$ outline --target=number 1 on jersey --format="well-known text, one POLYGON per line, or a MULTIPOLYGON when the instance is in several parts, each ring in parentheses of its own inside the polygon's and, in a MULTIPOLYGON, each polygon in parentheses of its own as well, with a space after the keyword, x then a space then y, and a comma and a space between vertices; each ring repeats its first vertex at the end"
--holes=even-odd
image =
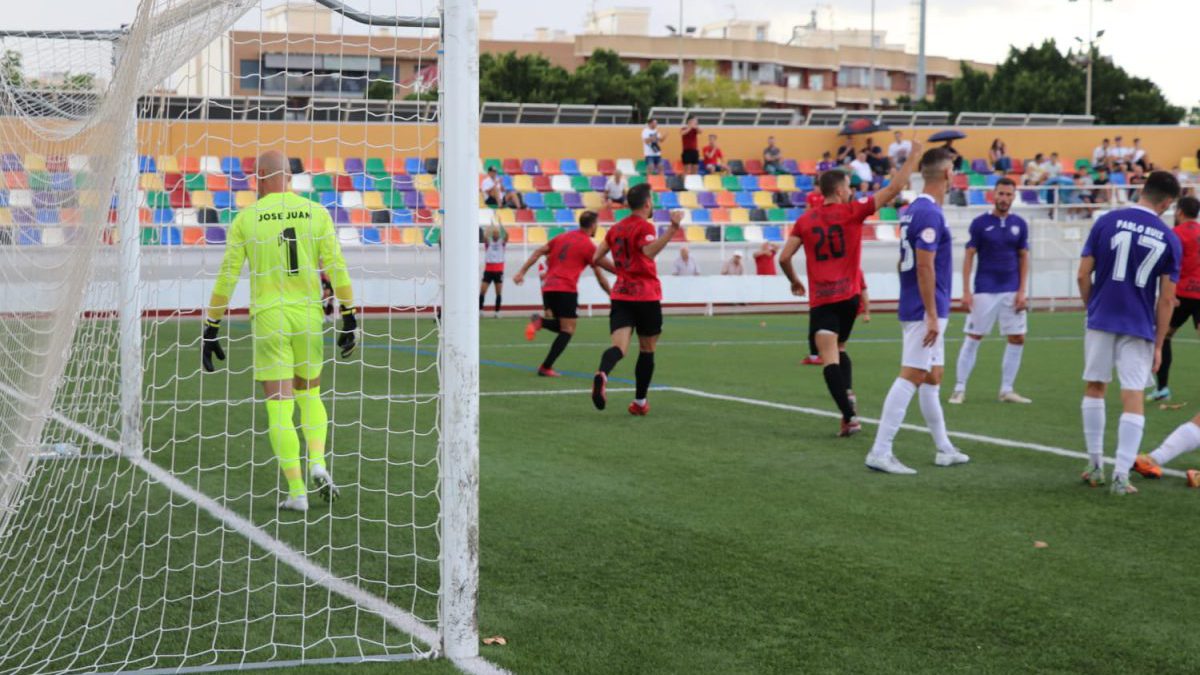
MULTIPOLYGON (((1167 246, 1165 242, 1143 234, 1138 237, 1137 244, 1148 249, 1149 253, 1144 257, 1136 272, 1135 285, 1139 288, 1144 288, 1149 281, 1149 277, 1157 263, 1166 250, 1167 246)), ((1133 233, 1127 230, 1122 230, 1113 236, 1110 241, 1110 249, 1115 250, 1116 254, 1112 275, 1113 281, 1124 281, 1127 275, 1129 260, 1132 251, 1133 239, 1133 233)))
POLYGON ((294 276, 299 274, 298 250, 298 246, 296 230, 292 227, 288 227, 281 232, 280 243, 286 246, 286 252, 288 268, 288 275, 294 276))

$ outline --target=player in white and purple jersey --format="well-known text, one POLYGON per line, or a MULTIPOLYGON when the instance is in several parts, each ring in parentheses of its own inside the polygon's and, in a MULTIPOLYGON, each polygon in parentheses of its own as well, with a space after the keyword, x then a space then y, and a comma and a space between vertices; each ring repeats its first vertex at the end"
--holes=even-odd
POLYGON ((941 207, 953 176, 954 156, 942 148, 935 148, 923 154, 919 167, 925 183, 924 191, 909 207, 901 219, 901 237, 899 317, 903 332, 901 370, 886 397, 874 444, 865 461, 867 467, 882 472, 898 474, 916 474, 914 470, 901 463, 893 454, 893 442, 914 395, 919 393, 919 406, 936 445, 935 465, 948 466, 968 462, 969 458, 954 447, 948 436, 939 394, 944 365, 944 334, 949 315, 952 278, 952 238, 941 207))
POLYGON ((1026 286, 1028 274, 1028 225, 1024 219, 1010 211, 1016 195, 1016 182, 1006 177, 997 181, 993 194, 994 208, 992 212, 980 215, 970 225, 963 264, 963 286, 962 305, 969 313, 964 330, 966 336, 958 356, 955 388, 948 403, 959 404, 965 403, 967 383, 974 366, 981 341, 998 321, 1001 334, 1008 338, 1002 364, 999 398, 1000 402, 1031 403, 1031 400, 1016 393, 1013 387, 1020 365, 1027 328, 1026 315, 1026 286), (974 277, 974 293, 971 288, 972 270, 976 256, 979 264, 974 277))
POLYGON ((1159 218, 1180 195, 1180 184, 1169 172, 1155 171, 1146 179, 1136 205, 1112 211, 1097 219, 1083 247, 1078 274, 1079 293, 1087 308, 1087 327, 1085 339, 1084 397, 1081 406, 1084 437, 1090 461, 1082 479, 1093 487, 1104 483, 1103 442, 1105 427, 1105 393, 1115 367, 1120 382, 1123 413, 1120 419, 1112 485, 1113 494, 1135 494, 1128 476, 1139 450, 1144 426, 1143 390, 1161 362, 1162 347, 1174 308, 1175 286, 1180 274, 1182 254, 1179 239, 1159 218))

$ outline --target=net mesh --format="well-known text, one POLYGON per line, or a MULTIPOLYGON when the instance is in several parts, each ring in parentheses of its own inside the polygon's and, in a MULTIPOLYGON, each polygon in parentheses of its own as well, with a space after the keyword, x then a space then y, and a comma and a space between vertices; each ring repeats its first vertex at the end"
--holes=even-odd
MULTIPOLYGON (((418 657, 432 653, 438 618, 438 326, 430 311, 440 296, 438 122, 422 107, 354 114, 346 100, 406 95, 427 87, 437 59, 437 31, 365 28, 301 0, 142 0, 127 30, 118 34, 9 36, 0 45, 0 354, 0 673, 99 672, 152 668, 224 668, 247 664, 418 657), (254 378, 254 338, 245 271, 222 329, 228 358, 214 374, 200 371, 201 321, 236 213, 255 210, 254 158, 270 149, 291 157, 291 189, 330 211, 360 309, 360 347, 348 358, 335 357, 333 319, 324 320, 321 385, 328 416, 327 462, 343 497, 328 507, 312 494, 307 515, 277 510, 283 482, 269 439, 262 392, 254 378), (122 345, 138 347, 140 365, 122 364, 122 345), (136 331, 122 332, 121 315, 138 308, 136 331), (121 285, 133 259, 140 265, 135 284, 121 285)), ((428 16, 437 12, 433 3, 374 0, 355 7, 379 15, 428 16)))

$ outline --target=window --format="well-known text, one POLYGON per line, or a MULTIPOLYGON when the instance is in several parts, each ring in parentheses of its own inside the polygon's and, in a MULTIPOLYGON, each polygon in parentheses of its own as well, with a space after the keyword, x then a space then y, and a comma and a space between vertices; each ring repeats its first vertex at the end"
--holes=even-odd
POLYGON ((257 59, 240 60, 240 88, 257 91, 261 88, 260 65, 257 59))
POLYGON ((809 81, 809 90, 814 91, 824 91, 824 74, 810 74, 808 79, 809 81))
POLYGON ((766 27, 761 27, 756 28, 755 35, 756 41, 766 41, 766 27))
POLYGON ((636 62, 626 63, 630 71, 630 73, 635 75, 642 71, 642 67, 641 63, 636 62))
POLYGON ((777 84, 777 77, 782 77, 782 69, 777 65, 768 63, 759 65, 757 71, 757 76, 755 79, 758 83, 765 84, 777 84))
POLYGON ((801 86, 801 76, 794 73, 787 75, 787 82, 786 86, 790 89, 799 89, 801 86))

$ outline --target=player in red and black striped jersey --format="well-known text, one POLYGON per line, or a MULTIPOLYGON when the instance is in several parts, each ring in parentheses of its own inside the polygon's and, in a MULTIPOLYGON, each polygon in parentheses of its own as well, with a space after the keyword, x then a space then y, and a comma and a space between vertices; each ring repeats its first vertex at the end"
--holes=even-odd
POLYGON ((1200 221, 1200 201, 1193 197, 1185 197, 1178 200, 1176 207, 1176 224, 1173 231, 1180 241, 1183 255, 1180 277, 1176 287, 1176 306, 1169 325, 1169 330, 1163 345, 1161 365, 1156 374, 1158 388, 1146 398, 1151 401, 1170 400, 1169 373, 1173 359, 1171 339, 1178 329, 1190 319, 1195 329, 1200 330, 1200 221))
POLYGON ((596 232, 598 216, 594 211, 584 211, 579 217, 579 229, 560 234, 534 251, 513 279, 517 285, 522 285, 527 271, 544 255, 549 267, 542 279, 542 291, 544 314, 533 314, 525 330, 525 338, 532 342, 538 330, 543 329, 557 334, 545 359, 537 371, 539 376, 554 378, 560 375, 552 369, 554 363, 566 348, 575 331, 577 319, 578 281, 585 269, 592 268, 603 292, 611 293, 607 280, 594 264, 596 246, 593 241, 596 232))
POLYGON ((849 389, 851 363, 845 349, 861 304, 861 247, 863 223, 881 207, 894 201, 908 181, 920 156, 919 143, 914 143, 914 151, 887 186, 871 196, 855 202, 846 172, 839 170, 827 171, 818 178, 823 203, 810 209, 797 220, 780 256, 780 265, 790 283, 794 296, 810 296, 810 320, 828 388, 843 417, 839 436, 849 436, 861 431, 849 389), (806 289, 796 273, 791 259, 802 246, 805 250, 810 289, 806 289))
POLYGON ((618 276, 611 290, 610 329, 613 345, 603 353, 593 384, 592 399, 596 408, 602 410, 606 407, 606 388, 608 375, 627 352, 632 334, 636 329, 639 342, 639 355, 635 369, 636 387, 635 399, 628 408, 632 415, 643 416, 649 412, 647 395, 654 369, 654 352, 662 328, 661 287, 654 258, 659 254, 679 229, 683 212, 673 212, 670 217, 670 225, 660 239, 656 227, 649 219, 652 212, 651 189, 647 183, 629 189, 626 203, 633 213, 612 227, 597 249, 594 260, 597 265, 618 276), (607 258, 611 251, 612 261, 607 258))

